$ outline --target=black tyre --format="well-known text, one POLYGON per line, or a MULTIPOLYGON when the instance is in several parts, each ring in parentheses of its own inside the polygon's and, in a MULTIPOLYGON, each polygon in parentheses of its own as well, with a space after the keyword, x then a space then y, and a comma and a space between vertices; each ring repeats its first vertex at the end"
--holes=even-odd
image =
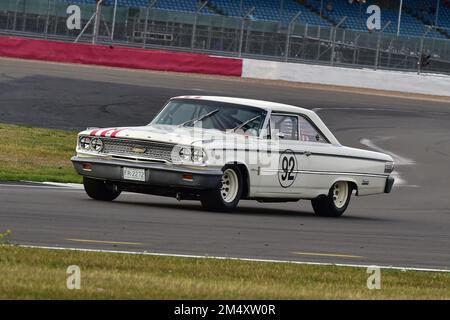
POLYGON ((331 187, 328 196, 321 196, 315 199, 311 200, 314 211, 317 216, 332 217, 340 217, 346 210, 349 204, 352 192, 352 185, 345 181, 338 181, 331 187))
POLYGON ((223 168, 223 175, 220 182, 217 187, 204 193, 201 198, 201 202, 204 209, 211 211, 224 212, 229 212, 235 209, 238 204, 243 192, 243 177, 241 172, 237 166, 228 165, 223 168))
POLYGON ((117 198, 121 193, 121 191, 117 189, 117 187, 112 184, 102 180, 93 179, 91 178, 83 177, 84 188, 89 197, 96 200, 105 201, 111 201, 117 198))

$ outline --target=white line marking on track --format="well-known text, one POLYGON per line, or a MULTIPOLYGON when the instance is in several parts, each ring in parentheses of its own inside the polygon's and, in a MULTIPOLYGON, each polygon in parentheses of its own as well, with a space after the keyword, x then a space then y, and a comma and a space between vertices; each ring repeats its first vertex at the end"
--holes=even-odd
MULTIPOLYGON (((382 148, 376 145, 372 140, 366 138, 360 139, 360 143, 376 151, 388 154, 394 159, 395 167, 402 166, 411 165, 415 165, 416 162, 413 160, 399 155, 388 150, 382 148)), ((416 185, 408 185, 407 181, 401 177, 401 175, 398 170, 393 170, 392 174, 395 178, 395 186, 414 187, 419 187, 416 185)), ((380 138, 380 140, 385 140, 390 138, 385 136, 384 138, 380 138)))
POLYGON ((130 251, 108 250, 96 249, 74 248, 44 246, 22 245, 18 247, 38 249, 59 250, 65 250, 87 252, 109 253, 137 255, 160 256, 185 258, 208 259, 225 260, 246 261, 272 263, 285 263, 305 265, 330 266, 359 268, 378 267, 381 269, 385 269, 405 271, 435 272, 450 273, 450 269, 426 268, 406 267, 392 266, 374 265, 354 264, 332 263, 310 262, 305 261, 287 260, 263 259, 249 258, 227 257, 216 256, 200 255, 176 254, 166 253, 159 253, 143 251, 143 252, 130 251))
POLYGON ((74 188, 67 188, 54 186, 48 185, 35 185, 15 184, 1 184, 0 182, 0 188, 26 188, 45 189, 49 189, 63 191, 79 191, 82 189, 74 188))
MULTIPOLYGON (((369 147, 377 151, 391 155, 394 159, 396 165, 414 165, 416 162, 414 160, 403 157, 392 152, 375 145, 375 143, 369 139, 365 138, 364 138, 360 140, 360 143, 369 147)), ((386 138, 382 140, 386 140, 388 138, 386 138)))
POLYGON ((62 187, 67 188, 79 189, 83 189, 83 185, 81 184, 70 183, 66 183, 48 182, 42 182, 42 184, 52 186, 62 187))

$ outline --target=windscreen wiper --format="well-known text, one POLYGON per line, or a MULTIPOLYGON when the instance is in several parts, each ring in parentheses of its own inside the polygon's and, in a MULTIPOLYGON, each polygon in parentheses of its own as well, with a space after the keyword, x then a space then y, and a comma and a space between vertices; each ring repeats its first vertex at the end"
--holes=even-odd
POLYGON ((178 125, 180 127, 184 126, 190 123, 192 123, 192 125, 194 125, 198 122, 201 121, 218 112, 221 109, 216 109, 204 115, 199 117, 196 119, 192 119, 178 125))
POLYGON ((232 129, 233 132, 243 127, 249 123, 250 123, 259 118, 263 115, 260 114, 244 122, 232 129))

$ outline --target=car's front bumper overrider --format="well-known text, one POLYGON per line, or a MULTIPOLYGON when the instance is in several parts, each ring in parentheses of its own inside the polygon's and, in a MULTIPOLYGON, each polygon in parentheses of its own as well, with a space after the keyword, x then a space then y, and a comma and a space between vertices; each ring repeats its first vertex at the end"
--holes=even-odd
POLYGON ((194 189, 198 190, 215 188, 219 183, 223 173, 220 169, 190 168, 162 163, 135 162, 131 161, 110 159, 104 159, 92 157, 83 157, 73 156, 71 160, 78 174, 86 177, 114 182, 122 184, 145 185, 145 186, 194 189), (127 180, 123 178, 123 167, 145 169, 145 181, 141 181, 127 180))
POLYGON ((390 176, 389 176, 386 181, 385 189, 385 193, 389 193, 391 192, 395 181, 394 177, 390 176))

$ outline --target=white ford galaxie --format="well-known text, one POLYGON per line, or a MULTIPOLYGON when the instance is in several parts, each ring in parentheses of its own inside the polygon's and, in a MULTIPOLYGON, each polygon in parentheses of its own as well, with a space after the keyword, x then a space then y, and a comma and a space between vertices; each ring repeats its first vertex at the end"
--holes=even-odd
POLYGON ((249 199, 264 202, 283 202, 310 199, 315 212, 319 216, 341 216, 346 209, 353 193, 359 196, 391 192, 393 185, 393 159, 385 154, 342 146, 318 116, 312 111, 294 106, 263 101, 223 97, 201 96, 182 96, 171 99, 149 125, 139 127, 99 128, 86 130, 78 134, 77 154, 72 161, 78 173, 83 176, 85 190, 90 197, 97 200, 112 201, 124 191, 174 197, 178 199, 200 200, 204 208, 215 211, 232 211, 241 199, 249 199))

